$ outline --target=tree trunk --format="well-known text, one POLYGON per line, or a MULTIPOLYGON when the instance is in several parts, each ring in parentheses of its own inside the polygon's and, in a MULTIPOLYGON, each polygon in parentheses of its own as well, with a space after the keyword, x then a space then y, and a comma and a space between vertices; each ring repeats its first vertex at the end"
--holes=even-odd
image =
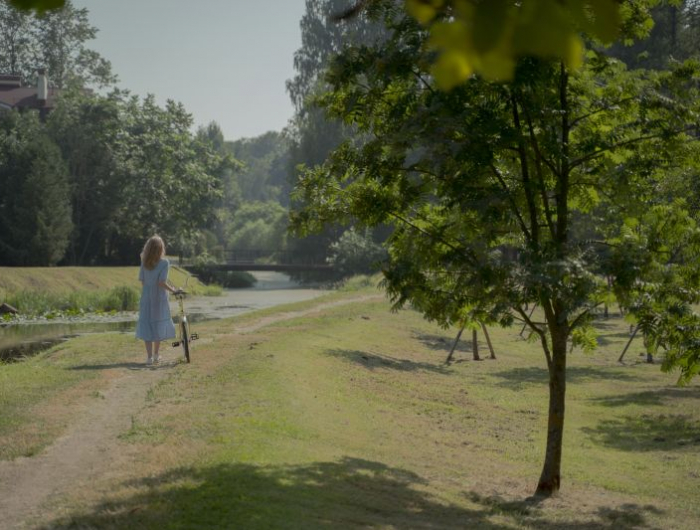
POLYGON ((644 344, 646 352, 646 362, 650 364, 654 364, 654 358, 653 356, 655 349, 651 340, 645 335, 644 338, 644 344))
POLYGON ((621 363, 625 355, 635 336, 639 329, 639 326, 636 326, 633 331, 629 339, 618 360, 621 363))
POLYGON ((478 330, 474 329, 472 335, 472 344, 473 360, 478 361, 480 360, 478 348, 477 331, 478 330))
MULTIPOLYGON (((525 322, 519 334, 519 336, 523 337, 522 336, 523 334, 528 325, 527 322, 525 322)), ((528 318, 531 319, 537 306, 538 305, 534 304, 532 310, 531 310, 528 318)))
POLYGON ((452 360, 453 354, 456 348, 460 338, 466 326, 466 323, 463 323, 458 333, 451 349, 447 358, 445 362, 445 364, 449 364, 452 360))
POLYGON ((546 450, 544 465, 535 494, 547 496, 554 494, 560 489, 561 479, 561 465, 565 408, 567 332, 565 328, 560 328, 553 334, 552 353, 552 359, 549 367, 549 412, 546 450))
POLYGON ((482 323, 481 322, 481 327, 485 337, 490 353, 490 358, 495 360, 496 358, 495 352, 490 339, 486 326, 482 323))

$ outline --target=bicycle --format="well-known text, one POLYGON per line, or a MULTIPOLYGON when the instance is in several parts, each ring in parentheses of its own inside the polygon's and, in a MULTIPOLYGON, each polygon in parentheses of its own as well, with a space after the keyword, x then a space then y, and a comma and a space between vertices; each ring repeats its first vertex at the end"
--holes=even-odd
MULTIPOLYGON (((187 294, 187 292, 182 288, 176 290, 173 294, 178 301, 180 320, 178 326, 178 340, 172 343, 173 348, 182 345, 187 364, 190 363, 190 356, 191 342, 200 338, 197 333, 191 333, 189 320, 188 319, 184 307, 184 299, 187 294)), ((189 280, 188 276, 184 287, 186 287, 189 280)))

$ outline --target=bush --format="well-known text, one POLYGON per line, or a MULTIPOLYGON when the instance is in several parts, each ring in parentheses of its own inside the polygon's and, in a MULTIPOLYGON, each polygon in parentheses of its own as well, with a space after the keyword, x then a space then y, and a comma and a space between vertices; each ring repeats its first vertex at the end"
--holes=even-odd
POLYGON ((204 296, 219 296, 222 294, 223 288, 221 285, 215 284, 209 284, 204 286, 204 287, 200 294, 204 296))
POLYGON ((112 288, 105 297, 100 302, 100 309, 104 311, 133 311, 138 310, 140 294, 136 289, 125 286, 112 288))
MULTIPOLYGON (((190 267, 191 272, 202 282, 208 287, 212 286, 219 289, 218 294, 220 294, 221 288, 243 288, 252 287, 257 281, 253 275, 247 272, 239 271, 221 271, 213 270, 203 266, 190 267)), ((204 295, 209 295, 205 291, 204 295)))
POLYGON ((363 290, 369 287, 378 287, 381 279, 379 275, 370 276, 366 275, 358 275, 346 279, 338 289, 339 291, 346 292, 354 292, 363 290))
POLYGON ((328 262, 333 265, 339 278, 344 278, 356 275, 366 275, 376 273, 379 269, 379 264, 388 257, 386 250, 380 245, 373 241, 368 230, 361 234, 351 228, 342 234, 338 241, 331 245, 331 255, 328 262))

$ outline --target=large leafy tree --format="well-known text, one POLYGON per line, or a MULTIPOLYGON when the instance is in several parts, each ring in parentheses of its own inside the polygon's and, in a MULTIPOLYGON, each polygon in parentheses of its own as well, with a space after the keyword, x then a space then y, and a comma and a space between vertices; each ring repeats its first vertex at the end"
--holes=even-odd
POLYGON ((43 130, 37 116, 31 113, 21 114, 12 112, 3 114, 0 124, 0 216, 0 263, 21 266, 45 266, 54 265, 61 260, 68 244, 72 228, 71 217, 71 208, 67 170, 58 148, 43 130))
POLYGON ((47 127, 49 133, 61 150, 63 158, 67 163, 71 189, 72 214, 74 227, 65 261, 75 265, 83 265, 104 259, 105 242, 110 237, 123 196, 126 174, 119 170, 116 148, 122 129, 121 125, 119 100, 112 97, 104 97, 75 90, 63 94, 55 110, 48 116, 47 127))
MULTIPOLYGON (((396 228, 388 242, 390 260, 385 269, 385 285, 397 308, 408 302, 442 325, 453 324, 467 311, 506 325, 519 318, 539 337, 549 373, 549 410, 545 459, 536 491, 547 495, 560 488, 566 384, 567 341, 590 347, 593 313, 608 297, 608 284, 599 272, 605 269, 618 293, 628 292, 640 285, 658 285, 664 273, 686 287, 673 300, 692 321, 690 304, 698 301, 698 278, 687 265, 698 249, 698 232, 680 202, 669 203, 669 196, 659 193, 668 170, 673 172, 688 149, 698 114, 696 94, 697 68, 690 64, 668 73, 633 72, 599 52, 588 52, 585 64, 574 74, 563 61, 524 57, 517 61, 513 81, 499 85, 475 76, 448 92, 439 90, 432 74, 433 53, 425 46, 428 33, 390 2, 372 2, 383 7, 384 22, 393 34, 390 40, 372 48, 347 48, 334 62, 327 79, 333 88, 321 100, 330 114, 357 128, 361 134, 335 151, 324 166, 308 171, 300 180, 299 192, 307 206, 293 216, 296 227, 310 231, 330 222, 391 223, 396 228), (653 222, 641 215, 654 205, 670 204, 675 216, 687 221, 674 224, 674 240, 685 242, 682 253, 671 254, 663 241, 666 231, 641 228, 653 222), (624 238, 624 225, 658 237, 639 238, 636 245, 624 238), (543 310, 543 322, 533 320, 526 308, 534 303, 543 310), (612 247, 616 252, 615 260, 600 249, 612 247), (629 267, 630 260, 645 266, 629 267)), ((685 358, 693 354, 692 340, 680 343, 672 325, 654 329, 668 348, 685 358)), ((649 289, 646 294, 663 305, 658 289, 649 289)))
MULTIPOLYGON (((300 167, 312 167, 323 162, 332 150, 345 140, 355 134, 354 130, 344 124, 343 120, 328 116, 317 104, 315 97, 329 88, 324 76, 332 58, 346 47, 368 45, 384 37, 385 30, 382 24, 375 23, 370 20, 373 6, 341 23, 334 21, 334 15, 345 10, 349 4, 346 0, 306 0, 306 9, 300 23, 302 45, 294 54, 295 77, 287 81, 287 90, 295 107, 295 113, 286 132, 290 139, 288 171, 292 184, 297 180, 300 167)), ((288 244, 297 251, 317 255, 330 254, 330 247, 342 234, 345 228, 337 226, 329 226, 323 232, 302 238, 289 239, 288 244)))
POLYGON ((2 73, 22 76, 24 83, 33 84, 38 69, 47 69, 50 86, 62 88, 71 84, 105 86, 112 84, 116 79, 112 73, 110 63, 96 52, 87 46, 87 42, 95 38, 98 30, 88 21, 88 9, 77 9, 70 1, 62 2, 60 8, 38 13, 19 10, 12 1, 2 0, 0 4, 0 69, 2 73))
POLYGON ((240 171, 236 173, 235 178, 243 199, 249 201, 274 201, 279 203, 283 206, 288 206, 291 181, 289 177, 289 138, 281 132, 270 131, 259 136, 252 138, 246 138, 226 143, 225 148, 235 159, 241 162, 243 166, 240 171))
POLYGON ((157 232, 172 240, 192 241, 199 228, 212 225, 214 218, 214 206, 221 195, 223 166, 233 163, 230 159, 217 153, 209 142, 191 132, 192 118, 182 105, 169 100, 163 108, 157 105, 152 95, 142 100, 136 97, 126 97, 120 104, 121 131, 116 145, 118 177, 123 182, 122 201, 113 223, 114 244, 125 250, 118 252, 123 256, 138 241, 149 235, 157 232))
POLYGON ((232 158, 216 149, 215 142, 204 133, 192 134, 192 118, 181 105, 171 102, 161 108, 151 96, 143 100, 124 92, 116 91, 106 96, 75 90, 65 92, 45 125, 48 133, 60 148, 68 169, 70 183, 74 227, 66 261, 77 264, 132 261, 143 238, 155 232, 161 233, 172 243, 178 242, 183 251, 197 239, 201 230, 211 226, 220 200, 226 177, 236 165, 232 158))

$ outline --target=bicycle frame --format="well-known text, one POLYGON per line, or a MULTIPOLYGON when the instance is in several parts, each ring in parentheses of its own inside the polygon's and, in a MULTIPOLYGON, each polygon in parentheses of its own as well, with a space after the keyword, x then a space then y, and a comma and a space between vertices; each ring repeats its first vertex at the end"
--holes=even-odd
MULTIPOLYGON (((192 332, 191 334, 190 325, 184 306, 184 299, 187 293, 183 288, 174 293, 175 296, 178 302, 179 313, 178 334, 178 340, 172 343, 173 347, 177 347, 182 345, 187 364, 190 363, 190 356, 191 342, 198 339, 198 334, 192 332)), ((186 289, 189 279, 189 275, 184 285, 186 289)))

